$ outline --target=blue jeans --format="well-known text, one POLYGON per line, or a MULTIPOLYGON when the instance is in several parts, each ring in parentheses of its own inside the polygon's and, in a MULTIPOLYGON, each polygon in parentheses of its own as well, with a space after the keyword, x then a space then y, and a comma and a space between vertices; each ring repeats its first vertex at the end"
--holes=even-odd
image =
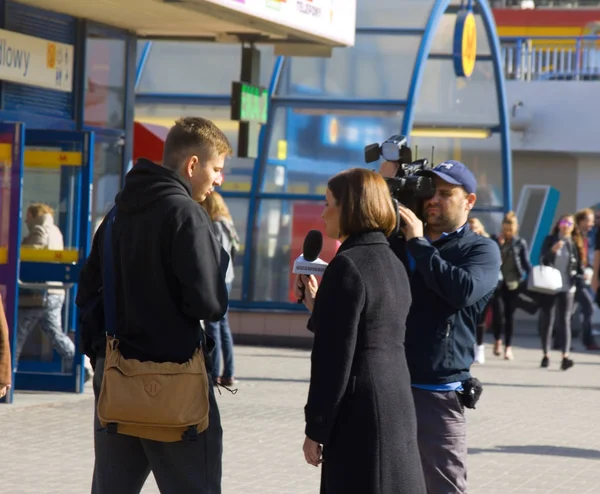
MULTIPOLYGON (((219 377, 229 378, 234 377, 234 360, 233 339, 228 320, 228 310, 219 322, 206 322, 206 333, 213 338, 215 342, 215 347, 212 356, 213 367, 212 370, 212 375, 214 378, 219 377), (223 356, 224 364, 223 373, 220 375, 221 361, 221 352, 223 356)), ((226 284, 229 294, 231 290, 231 284, 226 284)))

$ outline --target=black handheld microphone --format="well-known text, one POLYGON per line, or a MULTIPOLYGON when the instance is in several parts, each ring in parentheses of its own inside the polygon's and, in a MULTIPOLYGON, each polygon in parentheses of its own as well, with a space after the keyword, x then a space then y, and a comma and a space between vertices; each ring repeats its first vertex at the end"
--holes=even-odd
MULTIPOLYGON (((294 261, 293 274, 318 275, 322 275, 328 264, 318 258, 323 246, 323 238, 321 232, 317 230, 310 230, 305 238, 303 246, 303 254, 294 261)), ((297 303, 302 303, 303 297, 297 300, 297 303)), ((304 293, 304 286, 302 290, 304 293)))

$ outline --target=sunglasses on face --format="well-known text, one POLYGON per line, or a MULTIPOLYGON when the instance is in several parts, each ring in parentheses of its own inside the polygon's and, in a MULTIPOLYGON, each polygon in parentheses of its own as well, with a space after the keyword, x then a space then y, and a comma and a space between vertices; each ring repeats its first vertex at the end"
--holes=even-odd
POLYGON ((561 220, 559 224, 561 226, 571 226, 573 225, 573 221, 569 220, 561 220))

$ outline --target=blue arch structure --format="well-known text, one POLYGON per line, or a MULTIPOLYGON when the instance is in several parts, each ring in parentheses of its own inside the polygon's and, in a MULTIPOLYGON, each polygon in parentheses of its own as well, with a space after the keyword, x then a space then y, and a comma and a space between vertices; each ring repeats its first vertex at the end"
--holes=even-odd
MULTIPOLYGON (((475 1, 484 24, 491 51, 500 120, 498 129, 493 129, 500 133, 503 170, 503 204, 505 212, 511 208, 512 202, 512 162, 510 142, 510 131, 505 84, 502 66, 500 45, 495 26, 495 22, 491 8, 485 0, 475 1)), ((433 6, 421 42, 417 56, 407 99, 408 104, 405 111, 402 129, 402 134, 409 136, 413 126, 415 111, 426 63, 429 57, 433 40, 442 17, 447 12, 452 0, 437 0, 433 6)))
MULTIPOLYGON (((242 293, 241 300, 232 300, 231 307, 245 309, 304 310, 303 306, 286 302, 250 301, 254 270, 257 223, 260 211, 260 201, 265 199, 286 200, 321 201, 325 197, 317 194, 263 193, 263 185, 275 123, 277 108, 311 108, 315 109, 375 111, 380 110, 405 111, 400 132, 409 137, 412 129, 421 85, 434 38, 445 13, 460 8, 450 0, 436 0, 431 3, 431 9, 425 26, 396 28, 386 27, 357 28, 357 35, 398 35, 398 40, 403 36, 421 36, 406 99, 393 100, 353 98, 342 98, 330 99, 312 96, 277 96, 286 58, 280 56, 276 59, 269 87, 270 105, 268 121, 261 131, 259 138, 258 155, 252 173, 251 190, 247 192, 222 192, 224 197, 249 199, 243 268, 242 293)), ((509 122, 500 48, 492 12, 487 0, 472 0, 473 4, 484 25, 492 56, 477 57, 493 63, 499 122, 491 131, 500 134, 503 188, 503 206, 480 209, 489 212, 506 212, 512 206, 512 170, 509 122)), ((151 48, 151 42, 147 42, 139 56, 136 77, 136 88, 139 83, 151 48)), ((176 95, 146 95, 141 96, 140 101, 162 103, 178 100, 176 95)), ((192 99, 199 105, 207 101, 208 95, 194 95, 192 99)), ((224 94, 217 104, 228 106, 230 99, 224 94)), ((463 6, 467 6, 468 0, 463 0, 463 6)), ((215 105, 214 98, 210 98, 211 103, 215 105)))

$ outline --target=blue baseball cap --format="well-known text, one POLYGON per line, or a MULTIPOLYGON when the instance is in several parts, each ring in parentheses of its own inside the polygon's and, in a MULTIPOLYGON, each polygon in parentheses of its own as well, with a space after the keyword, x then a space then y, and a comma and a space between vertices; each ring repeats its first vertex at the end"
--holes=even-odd
POLYGON ((432 169, 420 172, 419 175, 429 176, 434 175, 448 183, 461 186, 469 193, 476 193, 477 181, 473 173, 461 162, 454 160, 449 160, 439 164, 432 169))

